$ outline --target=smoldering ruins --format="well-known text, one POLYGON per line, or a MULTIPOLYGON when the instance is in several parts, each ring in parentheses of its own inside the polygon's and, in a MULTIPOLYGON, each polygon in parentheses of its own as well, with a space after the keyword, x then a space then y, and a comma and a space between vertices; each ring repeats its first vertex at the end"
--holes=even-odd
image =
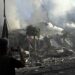
POLYGON ((75 45, 75 34, 74 36, 75 30, 75 8, 75 1, 73 0, 36 0, 15 0, 12 1, 8 0, 5 1, 5 16, 3 17, 4 10, 3 1, 1 0, 0 3, 0 35, 2 35, 8 38, 9 40, 9 48, 13 57, 19 60, 19 55, 17 49, 18 46, 20 46, 22 50, 26 64, 24 68, 20 69, 16 69, 16 74, 19 75, 40 75, 50 75, 48 74, 55 75, 63 75, 65 74, 70 75, 74 75, 75 73, 75 45), (2 27, 4 27, 6 25, 7 28, 4 28, 2 32, 2 27), (6 36, 5 33, 8 33, 6 36))

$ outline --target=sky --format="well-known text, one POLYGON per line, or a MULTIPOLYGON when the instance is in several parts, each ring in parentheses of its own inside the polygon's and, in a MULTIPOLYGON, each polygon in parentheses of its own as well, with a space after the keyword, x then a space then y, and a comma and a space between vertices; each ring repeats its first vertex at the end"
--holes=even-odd
MULTIPOLYGON (((60 27, 63 28, 67 27, 71 28, 75 28, 75 0, 6 0, 6 14, 7 18, 8 26, 10 30, 12 29, 16 29, 25 28, 27 25, 32 24, 37 25, 37 23, 42 22, 46 22, 50 23, 49 25, 50 27, 50 24, 54 26, 56 26, 57 29, 60 29, 60 27)), ((2 27, 3 23, 3 0, 0 0, 0 24, 2 27)))

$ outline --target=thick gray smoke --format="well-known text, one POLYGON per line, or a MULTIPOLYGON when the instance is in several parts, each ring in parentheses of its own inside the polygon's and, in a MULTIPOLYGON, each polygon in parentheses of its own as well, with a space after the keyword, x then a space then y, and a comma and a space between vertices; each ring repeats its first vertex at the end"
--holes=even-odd
POLYGON ((3 22, 3 8, 2 3, 3 5, 3 0, 0 0, 0 26, 2 26, 3 22))
POLYGON ((75 8, 73 8, 69 13, 68 11, 67 17, 67 21, 70 23, 75 23, 75 8))
POLYGON ((74 20, 74 16, 75 14, 73 9, 75 6, 75 0, 65 0, 67 1, 63 0, 34 0, 36 1, 32 0, 22 0, 24 1, 18 0, 19 2, 17 4, 19 12, 20 13, 18 13, 20 17, 21 15, 21 19, 22 19, 29 24, 35 24, 39 22, 50 22, 54 25, 61 27, 62 27, 71 21, 72 22, 74 22, 75 18, 74 20))
MULTIPOLYGON (((56 26, 63 27, 63 29, 65 25, 66 26, 70 28, 70 27, 74 27, 75 23, 75 8, 74 10, 75 6, 75 0, 6 0, 6 12, 8 23, 9 29, 18 29, 23 28, 30 24, 38 25, 35 23, 44 22, 49 22, 56 26)), ((0 25, 4 24, 3 23, 3 16, 2 18, 3 14, 3 0, 0 0, 0 25)))

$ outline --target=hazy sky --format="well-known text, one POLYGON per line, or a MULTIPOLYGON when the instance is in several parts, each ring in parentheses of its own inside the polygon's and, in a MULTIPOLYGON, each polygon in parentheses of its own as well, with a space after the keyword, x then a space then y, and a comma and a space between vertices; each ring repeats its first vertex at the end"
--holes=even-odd
MULTIPOLYGON (((6 13, 9 26, 10 29, 16 29, 23 28, 29 24, 35 24, 39 22, 50 22, 54 25, 62 27, 66 26, 71 27, 75 27, 75 0, 6 0, 6 13)), ((3 25, 3 16, 2 18, 3 14, 3 0, 0 0, 0 25, 3 25)))

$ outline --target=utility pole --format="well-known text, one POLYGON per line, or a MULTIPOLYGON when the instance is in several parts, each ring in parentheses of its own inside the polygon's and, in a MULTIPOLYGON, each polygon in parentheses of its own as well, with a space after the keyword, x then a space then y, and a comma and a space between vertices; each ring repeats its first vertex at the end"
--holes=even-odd
POLYGON ((4 13, 3 18, 4 16, 4 21, 2 33, 2 38, 8 38, 8 30, 6 17, 5 4, 5 0, 3 1, 4 5, 4 13))

